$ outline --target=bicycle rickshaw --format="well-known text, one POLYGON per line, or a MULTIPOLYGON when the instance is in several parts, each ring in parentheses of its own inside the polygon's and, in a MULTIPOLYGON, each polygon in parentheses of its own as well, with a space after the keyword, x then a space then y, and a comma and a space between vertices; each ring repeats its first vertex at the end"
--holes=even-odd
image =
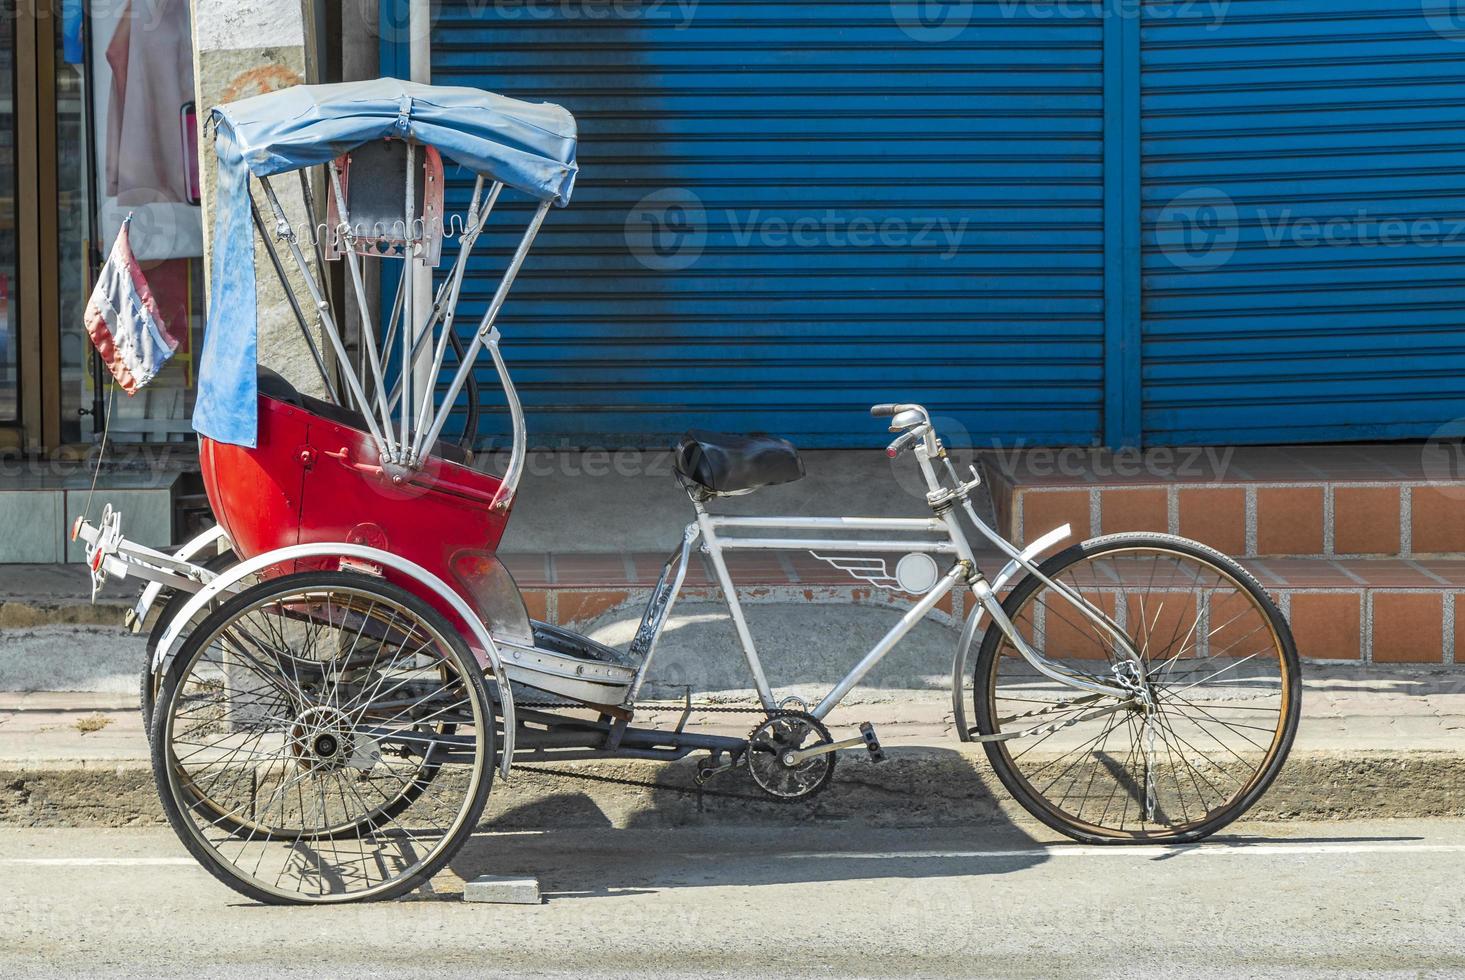
POLYGON ((959 473, 922 405, 889 403, 872 408, 895 435, 887 454, 911 453, 925 483, 928 515, 908 518, 721 516, 718 500, 801 477, 796 448, 777 437, 690 431, 676 448, 675 470, 695 513, 650 595, 638 631, 625 651, 532 618, 496 550, 515 498, 527 446, 523 409, 500 348, 499 311, 552 204, 568 204, 577 171, 575 122, 566 110, 475 91, 385 80, 292 88, 216 108, 211 116, 219 167, 211 306, 196 415, 202 473, 217 525, 170 555, 126 540, 115 512, 77 524, 98 587, 110 576, 148 583, 130 619, 136 629, 160 606, 142 686, 158 789, 168 818, 189 851, 222 882, 261 901, 313 903, 398 896, 433 876, 476 828, 496 772, 508 778, 516 761, 700 756, 696 780, 747 778, 771 801, 804 802, 830 784, 839 751, 883 756, 872 727, 836 739, 826 724, 842 697, 953 589, 974 599, 952 661, 952 711, 959 738, 982 743, 1003 785, 1040 821, 1090 843, 1196 841, 1234 820, 1259 798, 1280 770, 1299 720, 1298 663, 1286 621, 1260 586, 1238 563, 1202 545, 1164 534, 1111 534, 1056 550, 1070 535, 1062 526, 1018 550, 982 521, 971 499, 979 476, 959 473), (723 555, 732 550, 805 550, 860 579, 908 598, 910 608, 820 701, 779 700, 765 675, 723 555), (721 587, 749 667, 760 718, 745 739, 636 723, 658 644, 691 563, 705 557, 721 587), (314 397, 257 367, 253 232, 288 293, 327 398, 314 397), (454 322, 468 261, 504 194, 532 202, 497 209, 529 217, 491 298, 471 330, 454 322), (486 351, 501 387, 513 442, 503 474, 489 473, 473 455, 479 400, 474 367, 486 351), (397 273, 396 298, 378 330, 369 315, 367 262, 397 273), (342 262, 360 323, 340 324, 320 270, 342 262), (297 173, 309 234, 297 233, 275 181, 297 173), (471 181, 463 211, 447 213, 447 166, 471 181), (1004 556, 990 579, 978 565, 968 529, 1004 556), (465 412, 460 439, 445 439, 449 417, 465 412), (445 242, 457 241, 457 257, 439 269, 445 242))

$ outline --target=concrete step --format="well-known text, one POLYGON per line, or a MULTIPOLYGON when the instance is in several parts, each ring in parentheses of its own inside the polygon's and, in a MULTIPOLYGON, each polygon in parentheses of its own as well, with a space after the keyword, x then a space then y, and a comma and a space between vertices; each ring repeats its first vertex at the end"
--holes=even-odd
POLYGON ((1156 448, 1142 453, 1079 448, 993 451, 982 454, 1001 530, 1016 542, 1034 538, 1056 524, 1071 523, 1080 535, 1155 529, 1196 538, 1232 555, 1252 557, 1415 557, 1465 553, 1465 481, 1444 447, 1429 443, 1277 447, 1232 447, 1156 448))

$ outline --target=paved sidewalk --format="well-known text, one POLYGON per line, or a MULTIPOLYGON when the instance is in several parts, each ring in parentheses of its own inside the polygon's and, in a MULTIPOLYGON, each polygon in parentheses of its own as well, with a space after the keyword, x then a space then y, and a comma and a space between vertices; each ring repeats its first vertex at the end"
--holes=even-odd
MULTIPOLYGON (((1297 752, 1400 753, 1437 752, 1465 754, 1465 676, 1447 670, 1309 665, 1305 667, 1302 721, 1294 748, 1297 752)), ((148 753, 135 695, 55 692, 0 693, 0 766, 7 768, 57 765, 94 767, 147 762, 148 753)), ((854 691, 829 718, 832 730, 873 721, 886 746, 952 748, 958 746, 947 691, 878 690, 854 691)), ((694 731, 742 735, 752 724, 756 715, 694 713, 687 726, 694 731)), ((638 724, 654 725, 660 720, 675 721, 676 713, 638 716, 638 724)), ((736 704, 741 699, 735 694, 718 696, 721 704, 736 704)))
MULTIPOLYGON (((700 810, 690 790, 691 765, 625 761, 555 764, 553 776, 526 769, 495 788, 486 819, 499 827, 627 826, 648 821, 670 825, 725 821, 744 823, 801 823, 815 817, 891 826, 924 826, 1025 819, 991 775, 981 746, 960 743, 954 735, 949 697, 945 692, 880 689, 853 694, 829 719, 836 735, 848 734, 861 720, 874 722, 891 759, 878 767, 850 752, 831 790, 806 809, 709 798, 700 810), (572 777, 566 773, 644 781, 642 787, 572 777)), ((1307 668, 1300 733, 1283 776, 1253 812, 1257 819, 1312 819, 1465 816, 1465 679, 1454 672, 1396 668, 1313 667, 1307 668)), ((0 826, 135 826, 161 822, 135 697, 114 693, 0 693, 0 826)), ((753 716, 694 713, 689 728, 745 735, 753 716)), ((752 789, 739 783, 720 788, 752 789)))

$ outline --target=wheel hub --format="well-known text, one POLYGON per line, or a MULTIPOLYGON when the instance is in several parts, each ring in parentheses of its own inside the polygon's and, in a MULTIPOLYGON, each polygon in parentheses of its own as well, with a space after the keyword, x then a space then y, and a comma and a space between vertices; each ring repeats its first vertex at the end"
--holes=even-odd
POLYGON ((291 727, 291 743, 299 764, 305 770, 334 770, 346 765, 351 758, 353 747, 353 730, 345 714, 335 707, 317 706, 306 709, 298 715, 291 727))

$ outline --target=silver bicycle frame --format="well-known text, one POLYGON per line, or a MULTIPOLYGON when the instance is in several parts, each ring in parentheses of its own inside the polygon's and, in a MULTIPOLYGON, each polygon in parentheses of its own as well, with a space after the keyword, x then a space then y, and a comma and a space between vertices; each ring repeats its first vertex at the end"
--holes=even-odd
MULTIPOLYGON (((789 517, 735 517, 710 514, 701 499, 693 498, 697 521, 688 526, 680 552, 673 554, 651 599, 632 648, 642 659, 625 705, 632 708, 652 661, 658 638, 681 586, 692 548, 699 540, 711 563, 728 608, 761 705, 769 712, 778 708, 723 554, 729 550, 806 551, 861 555, 874 553, 947 555, 953 560, 947 571, 810 711, 821 720, 953 589, 964 586, 1034 670, 1073 689, 1129 700, 1137 696, 1134 689, 1093 678, 1044 657, 1021 636, 1005 613, 993 587, 977 567, 975 555, 957 514, 958 507, 983 536, 995 543, 1009 559, 999 578, 1004 583, 1021 569, 1038 576, 1097 625, 1116 638, 1124 655, 1138 658, 1122 629, 1083 597, 1039 572, 1034 559, 1041 549, 1018 550, 980 519, 968 496, 978 482, 961 483, 948 460, 922 408, 923 423, 906 434, 914 433, 916 458, 927 483, 931 518, 789 517), (943 486, 931 459, 945 460, 955 487, 943 486), (798 536, 776 536, 770 532, 805 532, 798 536)), ((1054 537, 1044 536, 1046 546, 1057 542, 1054 537)))

